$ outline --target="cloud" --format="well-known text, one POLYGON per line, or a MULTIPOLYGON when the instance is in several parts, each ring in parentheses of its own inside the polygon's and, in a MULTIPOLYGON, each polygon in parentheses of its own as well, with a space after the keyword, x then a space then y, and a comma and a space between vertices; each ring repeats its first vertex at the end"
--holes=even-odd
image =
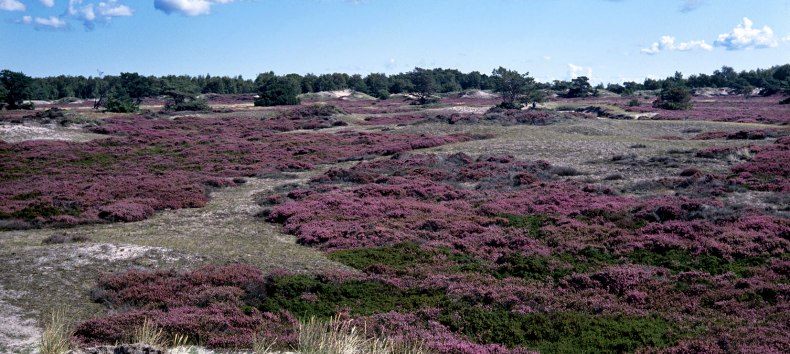
POLYGON ((775 38, 773 30, 767 26, 763 26, 762 29, 753 28, 753 22, 748 18, 744 17, 743 22, 739 24, 729 33, 720 34, 714 44, 719 47, 723 47, 729 50, 736 50, 777 47, 779 41, 775 38))
POLYGON ((568 75, 572 80, 580 76, 585 76, 592 79, 592 67, 587 67, 581 66, 570 63, 568 65, 568 75))
POLYGON ((707 0, 683 0, 680 9, 681 12, 686 13, 693 11, 706 4, 707 0))
POLYGON ((235 0, 154 0, 154 5, 155 9, 165 12, 166 14, 179 13, 185 16, 192 16, 207 15, 211 13, 212 6, 218 4, 227 4, 232 2, 235 0))
POLYGON ((98 5, 93 3, 83 4, 83 0, 70 0, 69 5, 66 11, 66 15, 83 22, 85 29, 92 30, 95 26, 95 22, 108 23, 115 17, 127 17, 133 15, 133 10, 129 7, 123 4, 119 4, 117 0, 111 0, 104 2, 99 2, 98 5))
POLYGON ((24 11, 26 10, 26 6, 24 4, 17 0, 0 0, 0 10, 7 11, 24 11))
POLYGON ((111 0, 107 2, 100 2, 98 5, 97 11, 99 15, 107 18, 118 17, 128 17, 133 15, 133 11, 129 6, 117 4, 117 0, 111 0))
POLYGON ((50 8, 54 6, 54 0, 39 0, 39 1, 43 6, 50 7, 50 8))
POLYGON ((662 36, 658 42, 654 42, 650 47, 641 49, 640 52, 646 54, 653 55, 663 51, 688 51, 696 49, 700 49, 708 51, 712 51, 713 46, 707 43, 703 40, 694 40, 686 42, 676 42, 675 38, 671 36, 662 36))
POLYGON ((552 59, 552 57, 547 55, 542 58, 547 61, 553 60, 552 59))
POLYGON ((43 29, 50 30, 62 30, 70 28, 68 24, 64 19, 55 16, 43 17, 39 17, 23 16, 21 20, 14 22, 29 25, 33 25, 35 29, 39 30, 43 29))
POLYGON ((782 39, 782 41, 786 42, 790 42, 790 34, 787 35, 787 36, 782 39))
POLYGON ((389 69, 392 69, 396 67, 396 61, 394 58, 390 58, 387 62, 385 66, 389 69))

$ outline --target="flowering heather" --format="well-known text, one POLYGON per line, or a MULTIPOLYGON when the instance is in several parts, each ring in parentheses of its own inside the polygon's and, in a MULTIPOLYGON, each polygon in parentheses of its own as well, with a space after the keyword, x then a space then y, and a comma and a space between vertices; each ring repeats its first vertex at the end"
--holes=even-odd
POLYGON ((706 98, 699 97, 692 99, 692 110, 655 110, 658 114, 652 119, 665 119, 674 120, 678 119, 689 120, 700 120, 754 123, 762 123, 784 125, 790 124, 790 115, 786 106, 780 105, 775 97, 755 97, 745 98, 741 96, 706 98))
POLYGON ((427 119, 424 115, 420 114, 395 114, 397 115, 377 116, 370 116, 365 118, 363 124, 366 125, 375 125, 398 124, 409 124, 426 120, 427 119))
MULTIPOLYGON (((267 219, 281 224, 302 243, 330 251, 330 257, 364 271, 369 280, 392 284, 402 291, 439 289, 446 297, 440 310, 386 312, 376 315, 380 322, 391 316, 410 325, 389 322, 381 328, 409 328, 391 333, 418 338, 425 332, 442 333, 441 341, 428 344, 440 352, 503 352, 528 349, 561 351, 565 339, 554 337, 548 347, 540 334, 521 336, 518 326, 552 325, 539 316, 553 316, 614 333, 627 329, 610 325, 610 320, 644 334, 625 345, 631 350, 697 343, 720 333, 736 333, 745 329, 740 324, 785 312, 789 305, 783 265, 790 249, 790 221, 745 210, 740 215, 715 211, 724 208, 712 192, 696 197, 665 196, 642 199, 612 195, 610 190, 556 180, 548 163, 519 161, 507 156, 474 158, 459 154, 444 157, 433 155, 408 155, 362 163, 348 169, 330 171, 314 179, 308 187, 291 191, 277 199, 267 219), (694 342, 678 342, 678 337, 694 336, 694 342), (709 331, 697 332, 693 327, 703 326, 709 331)), ((789 349, 780 334, 787 317, 762 332, 768 347, 782 352, 789 349)), ((747 349, 750 342, 733 340, 734 347, 747 349)), ((571 337, 586 336, 582 329, 565 334, 571 337)), ((288 310, 300 309, 297 305, 283 305, 288 310)), ((321 300, 321 293, 309 292, 321 300)))
MULTIPOLYGON (((347 131, 330 134, 296 132, 283 135, 283 123, 302 122, 289 113, 277 119, 210 118, 182 117, 171 120, 131 116, 109 119, 94 131, 113 136, 107 139, 83 143, 54 141, 30 141, 14 144, 0 143, 0 219, 15 219, 34 224, 48 223, 68 217, 74 222, 117 221, 137 221, 150 216, 153 210, 200 207, 207 203, 206 188, 235 185, 232 178, 265 175, 285 171, 301 171, 313 168, 317 164, 396 153, 470 139, 465 136, 440 136, 370 133, 347 131)), ((304 121, 311 125, 312 117, 304 121)))
POLYGON ((84 345, 107 344, 127 341, 133 330, 141 325, 146 318, 151 320, 168 335, 184 335, 193 340, 202 342, 209 347, 250 347, 255 339, 261 336, 284 347, 296 344, 295 319, 287 312, 261 312, 250 306, 242 308, 244 302, 257 297, 256 289, 264 287, 264 275, 256 268, 239 264, 220 267, 205 267, 189 273, 131 271, 117 275, 104 275, 99 280, 99 284, 93 294, 95 300, 117 309, 134 308, 104 317, 86 321, 77 326, 73 336, 75 340, 84 345))
POLYGON ((738 174, 734 178, 734 180, 747 186, 758 190, 779 191, 786 193, 790 192, 790 137, 784 137, 777 140, 774 144, 763 146, 754 146, 749 149, 755 154, 749 162, 746 162, 732 167, 732 172, 738 174))
POLYGON ((652 101, 656 98, 636 98, 642 103, 638 106, 632 106, 628 103, 636 97, 607 97, 569 98, 554 99, 559 104, 569 103, 591 105, 609 105, 618 107, 628 112, 647 113, 657 113, 650 119, 671 120, 695 120, 752 123, 762 123, 782 125, 790 124, 790 117, 787 106, 778 103, 781 99, 774 97, 756 97, 730 96, 728 97, 693 97, 691 103, 693 107, 689 110, 666 110, 652 107, 652 101))

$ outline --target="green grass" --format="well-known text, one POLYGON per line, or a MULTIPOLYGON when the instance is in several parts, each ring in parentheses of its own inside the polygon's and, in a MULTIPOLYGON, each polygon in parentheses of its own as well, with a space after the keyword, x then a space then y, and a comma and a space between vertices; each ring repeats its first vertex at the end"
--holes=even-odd
POLYGON ((333 252, 329 254, 329 259, 336 261, 357 269, 363 270, 375 264, 380 264, 395 269, 403 269, 410 268, 430 262, 436 253, 424 250, 419 245, 412 243, 402 243, 397 245, 374 248, 343 250, 333 252))
POLYGON ((607 265, 620 263, 615 257, 606 251, 590 248, 585 248, 577 254, 564 253, 552 256, 527 256, 516 253, 510 254, 500 258, 496 263, 500 266, 494 271, 494 275, 500 278, 509 277, 516 277, 525 279, 544 280, 548 277, 558 280, 573 273, 583 273, 595 270, 607 265))
POLYGON ((550 215, 542 214, 521 215, 507 214, 501 214, 499 216, 508 220, 508 226, 515 228, 526 229, 529 231, 529 235, 534 238, 539 238, 541 234, 540 228, 547 224, 551 219, 550 215))
POLYGON ((640 317, 626 316, 601 316, 572 312, 537 313, 524 315, 501 309, 490 309, 460 305, 452 308, 445 308, 438 320, 454 331, 458 331, 477 343, 499 343, 509 347, 522 346, 544 353, 612 353, 633 352, 644 347, 664 347, 674 344, 679 338, 677 329, 672 323, 655 316, 640 317))
POLYGON ((265 291, 265 300, 257 307, 263 311, 275 311, 281 309, 286 309, 300 318, 330 318, 340 311, 346 309, 357 315, 369 315, 393 311, 412 311, 427 307, 435 307, 448 300, 441 290, 409 289, 399 289, 393 286, 377 282, 352 280, 339 283, 322 280, 306 275, 290 275, 273 278, 267 285, 265 291))
POLYGON ((767 261, 767 257, 751 257, 738 259, 730 261, 723 258, 710 255, 693 255, 688 251, 676 249, 672 249, 661 252, 642 250, 638 250, 625 255, 629 260, 635 263, 662 267, 666 268, 675 273, 690 271, 704 271, 714 275, 722 274, 728 272, 732 272, 741 277, 749 276, 752 267, 764 265, 767 261))

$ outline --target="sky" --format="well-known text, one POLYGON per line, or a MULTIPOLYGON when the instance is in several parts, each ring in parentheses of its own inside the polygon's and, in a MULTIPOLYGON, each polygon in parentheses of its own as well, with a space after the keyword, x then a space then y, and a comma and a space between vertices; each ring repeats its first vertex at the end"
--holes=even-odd
POLYGON ((261 72, 316 74, 339 72, 364 75, 373 72, 392 74, 419 68, 449 68, 487 73, 500 66, 528 73, 539 81, 566 80, 583 74, 594 82, 613 83, 671 76, 677 70, 684 74, 709 73, 726 65, 741 71, 790 63, 790 0, 100 0, 0 0, 0 67, 36 77, 63 75, 116 75, 122 72, 137 72, 143 75, 222 75, 254 78, 261 72))

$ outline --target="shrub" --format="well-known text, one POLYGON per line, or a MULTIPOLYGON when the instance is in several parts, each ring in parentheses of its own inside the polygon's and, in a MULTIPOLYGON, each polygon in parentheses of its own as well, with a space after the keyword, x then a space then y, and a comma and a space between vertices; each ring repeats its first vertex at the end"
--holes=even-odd
POLYGON ((446 325, 452 330, 461 332, 480 343, 499 343, 509 347, 523 346, 543 352, 569 353, 574 352, 633 352, 644 347, 664 347, 675 343, 678 338, 674 335, 675 327, 672 323, 658 317, 599 316, 570 312, 540 313, 521 315, 505 310, 491 310, 479 307, 446 309, 440 317, 440 322, 446 325))
POLYGON ((628 101, 627 105, 630 107, 636 107, 641 105, 640 101, 637 99, 632 99, 628 101))
POLYGON ((653 107, 671 110, 687 110, 691 109, 691 93, 687 87, 678 85, 663 89, 662 90, 658 99, 653 102, 653 107))
POLYGON ((276 77, 274 76, 269 78, 259 87, 258 94, 259 97, 255 99, 254 104, 256 106, 298 105, 301 101, 297 96, 302 92, 299 83, 287 77, 276 77))
POLYGON ((192 99, 190 100, 186 100, 179 102, 169 101, 165 106, 165 110, 178 111, 209 111, 213 108, 210 107, 205 99, 192 99))
POLYGON ((107 100, 105 108, 108 112, 119 113, 131 113, 139 111, 139 105, 130 99, 121 99, 111 98, 107 100))

